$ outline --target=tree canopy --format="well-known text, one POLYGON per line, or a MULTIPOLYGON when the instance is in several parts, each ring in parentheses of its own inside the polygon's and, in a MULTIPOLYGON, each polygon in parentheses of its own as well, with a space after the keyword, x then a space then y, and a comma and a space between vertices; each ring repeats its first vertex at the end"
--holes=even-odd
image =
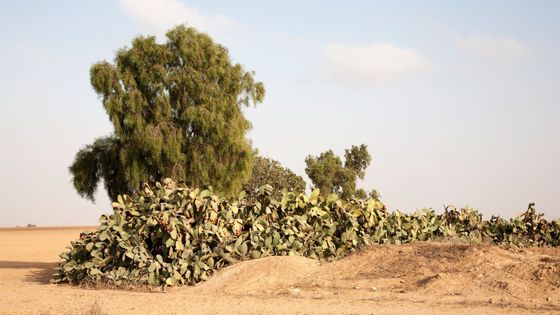
POLYGON ((297 175, 288 168, 284 167, 277 161, 269 158, 256 155, 252 170, 252 174, 248 182, 244 186, 249 195, 253 195, 257 193, 259 187, 266 184, 270 184, 274 189, 274 197, 281 198, 282 190, 287 189, 286 190, 300 193, 305 191, 306 184, 303 178, 297 175))
MULTIPOLYGON (((319 188, 322 194, 336 193, 346 198, 356 195, 356 182, 358 178, 363 179, 365 175, 365 169, 370 165, 371 157, 365 144, 358 146, 353 146, 349 149, 345 149, 345 163, 331 150, 321 153, 318 157, 309 156, 305 159, 306 165, 305 172, 311 180, 315 188, 319 188)), ((360 195, 365 193, 360 190, 360 195)))
POLYGON ((134 191, 145 181, 157 181, 166 177, 187 180, 187 184, 195 186, 212 185, 218 192, 229 193, 239 191, 250 176, 253 162, 253 151, 246 134, 251 125, 242 112, 242 107, 262 102, 265 93, 263 84, 254 80, 252 72, 246 72, 241 65, 232 63, 226 48, 216 43, 207 35, 185 26, 179 26, 166 33, 166 43, 158 44, 154 36, 134 38, 131 48, 126 47, 117 51, 114 63, 103 61, 94 64, 90 69, 91 83, 114 127, 114 134, 97 140, 79 150, 70 169, 74 186, 80 195, 92 200, 98 184, 103 181, 111 198, 115 199, 117 195, 134 191))

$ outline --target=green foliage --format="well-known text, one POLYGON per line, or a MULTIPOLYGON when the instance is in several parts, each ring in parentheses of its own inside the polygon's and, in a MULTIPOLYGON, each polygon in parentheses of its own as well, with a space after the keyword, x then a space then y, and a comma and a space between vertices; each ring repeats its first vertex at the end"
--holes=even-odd
POLYGON ((88 145, 78 151, 74 163, 69 167, 70 172, 73 176, 73 183, 75 188, 82 197, 87 198, 94 201, 94 194, 97 189, 98 183, 103 179, 105 187, 111 199, 115 200, 120 192, 132 191, 133 187, 129 186, 125 180, 123 166, 119 158, 119 150, 122 146, 115 135, 96 139, 93 144, 88 145))
POLYGON ((273 197, 279 199, 282 197, 282 191, 285 190, 292 192, 305 192, 306 184, 302 177, 295 174, 288 168, 283 167, 279 162, 270 158, 260 156, 256 156, 254 162, 251 176, 245 185, 244 188, 248 193, 251 196, 255 195, 260 187, 266 184, 270 184, 274 188, 274 193, 273 197))
MULTIPOLYGON (((307 175, 312 181, 315 187, 319 189, 325 195, 331 193, 336 193, 340 195, 345 199, 356 195, 356 182, 358 178, 363 179, 365 175, 365 170, 369 165, 371 161, 371 157, 367 150, 367 146, 363 144, 359 146, 353 146, 349 149, 345 149, 345 160, 344 165, 339 157, 331 150, 321 153, 318 157, 308 156, 305 160, 307 166, 305 170, 307 175)), ((362 190, 357 195, 366 195, 362 190)))
POLYGON ((363 179, 365 175, 365 169, 370 165, 371 161, 371 157, 369 153, 365 144, 359 146, 353 146, 349 149, 345 149, 345 163, 344 168, 351 170, 355 173, 358 178, 363 179))
POLYGON ((373 189, 370 191, 369 192, 361 188, 359 189, 357 189, 353 197, 364 200, 369 198, 373 199, 380 200, 381 197, 377 190, 373 189))
POLYGON ((219 192, 230 193, 239 191, 250 175, 253 156, 251 145, 245 136, 251 125, 242 113, 242 106, 259 103, 264 99, 264 88, 262 83, 253 81, 253 73, 244 71, 240 64, 232 64, 226 48, 216 43, 207 35, 180 25, 166 33, 167 41, 161 45, 157 43, 155 37, 139 37, 133 40, 131 47, 118 50, 113 64, 105 61, 94 64, 91 69, 91 84, 100 98, 114 128, 114 135, 100 139, 80 150, 70 168, 75 188, 81 196, 92 199, 100 179, 104 182, 111 198, 115 198, 117 194, 137 190, 144 181, 156 181, 166 177, 189 178, 190 184, 199 187, 212 184, 219 192))
POLYGON ((509 220, 505 220, 499 217, 493 216, 490 221, 486 223, 484 231, 495 243, 502 244, 534 245, 541 246, 545 245, 556 246, 560 246, 560 220, 548 221, 545 219, 543 214, 537 214, 532 202, 527 211, 520 216, 509 220))
POLYGON ((101 216, 96 232, 81 233, 79 240, 71 243, 69 250, 61 255, 62 262, 55 277, 55 282, 169 285, 191 285, 207 279, 210 274, 239 260, 251 259, 273 255, 296 255, 325 260, 337 260, 369 244, 393 243, 397 244, 457 236, 473 241, 489 240, 499 244, 560 246, 560 221, 546 221, 541 215, 537 215, 533 203, 522 216, 508 221, 494 217, 488 222, 475 210, 466 208, 458 211, 449 207, 440 216, 429 208, 409 214, 386 211, 384 205, 377 200, 340 199, 335 193, 323 198, 316 189, 309 195, 286 192, 280 201, 271 198, 274 189, 269 185, 261 186, 256 202, 248 203, 243 192, 235 199, 225 199, 213 194, 211 190, 190 189, 183 184, 168 179, 151 187, 146 184, 143 191, 134 198, 120 195, 113 205, 114 214, 101 216))

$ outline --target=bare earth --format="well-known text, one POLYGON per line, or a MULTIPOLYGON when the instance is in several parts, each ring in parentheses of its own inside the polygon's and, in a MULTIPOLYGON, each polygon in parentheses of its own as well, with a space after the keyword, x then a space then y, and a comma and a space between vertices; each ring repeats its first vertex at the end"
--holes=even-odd
POLYGON ((442 243, 417 243, 399 246, 390 245, 372 246, 336 263, 323 263, 300 257, 272 257, 242 262, 224 269, 205 283, 192 287, 170 289, 164 292, 158 289, 153 292, 104 289, 89 289, 67 285, 54 285, 47 282, 58 260, 58 254, 86 228, 21 229, 0 229, 0 314, 233 314, 238 313, 261 314, 454 314, 560 314, 560 248, 509 249, 495 246, 442 243), (100 310, 94 311, 96 302, 100 310))

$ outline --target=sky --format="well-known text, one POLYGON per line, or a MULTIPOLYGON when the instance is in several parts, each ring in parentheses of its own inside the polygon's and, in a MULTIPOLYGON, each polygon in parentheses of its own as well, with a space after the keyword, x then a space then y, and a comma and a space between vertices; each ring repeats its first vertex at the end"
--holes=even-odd
POLYGON ((360 187, 378 190, 389 210, 413 211, 428 206, 440 212, 446 204, 478 208, 487 217, 492 214, 510 217, 523 212, 531 201, 550 218, 560 217, 560 32, 560 1, 275 1, 224 1, 132 0, 62 1, 0 1, 0 214, 0 226, 36 225, 95 225, 100 214, 112 211, 104 189, 98 190, 96 204, 79 197, 72 186, 68 168, 79 148, 113 132, 100 100, 89 84, 89 67, 98 60, 112 61, 116 50, 130 44, 135 35, 154 35, 163 43, 165 31, 183 22, 207 33, 230 50, 231 59, 256 75, 266 86, 265 102, 245 111, 254 128, 247 134, 260 153, 277 160, 305 178, 305 157, 329 150, 341 155, 352 145, 366 144, 373 160, 360 187))

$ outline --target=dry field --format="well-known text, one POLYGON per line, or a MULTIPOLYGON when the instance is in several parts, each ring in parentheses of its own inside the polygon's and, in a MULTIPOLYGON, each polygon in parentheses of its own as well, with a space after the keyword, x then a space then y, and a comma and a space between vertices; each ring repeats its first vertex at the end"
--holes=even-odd
POLYGON ((560 314, 560 249, 552 248, 510 249, 495 246, 442 243, 417 243, 399 246, 372 246, 338 262, 320 264, 316 261, 299 257, 272 257, 242 262, 223 270, 208 281, 197 286, 166 290, 140 291, 104 289, 91 289, 66 285, 53 285, 48 282, 58 259, 58 255, 84 228, 24 228, 20 229, 0 229, 0 314, 232 314, 239 313, 262 314, 470 314, 560 314))

